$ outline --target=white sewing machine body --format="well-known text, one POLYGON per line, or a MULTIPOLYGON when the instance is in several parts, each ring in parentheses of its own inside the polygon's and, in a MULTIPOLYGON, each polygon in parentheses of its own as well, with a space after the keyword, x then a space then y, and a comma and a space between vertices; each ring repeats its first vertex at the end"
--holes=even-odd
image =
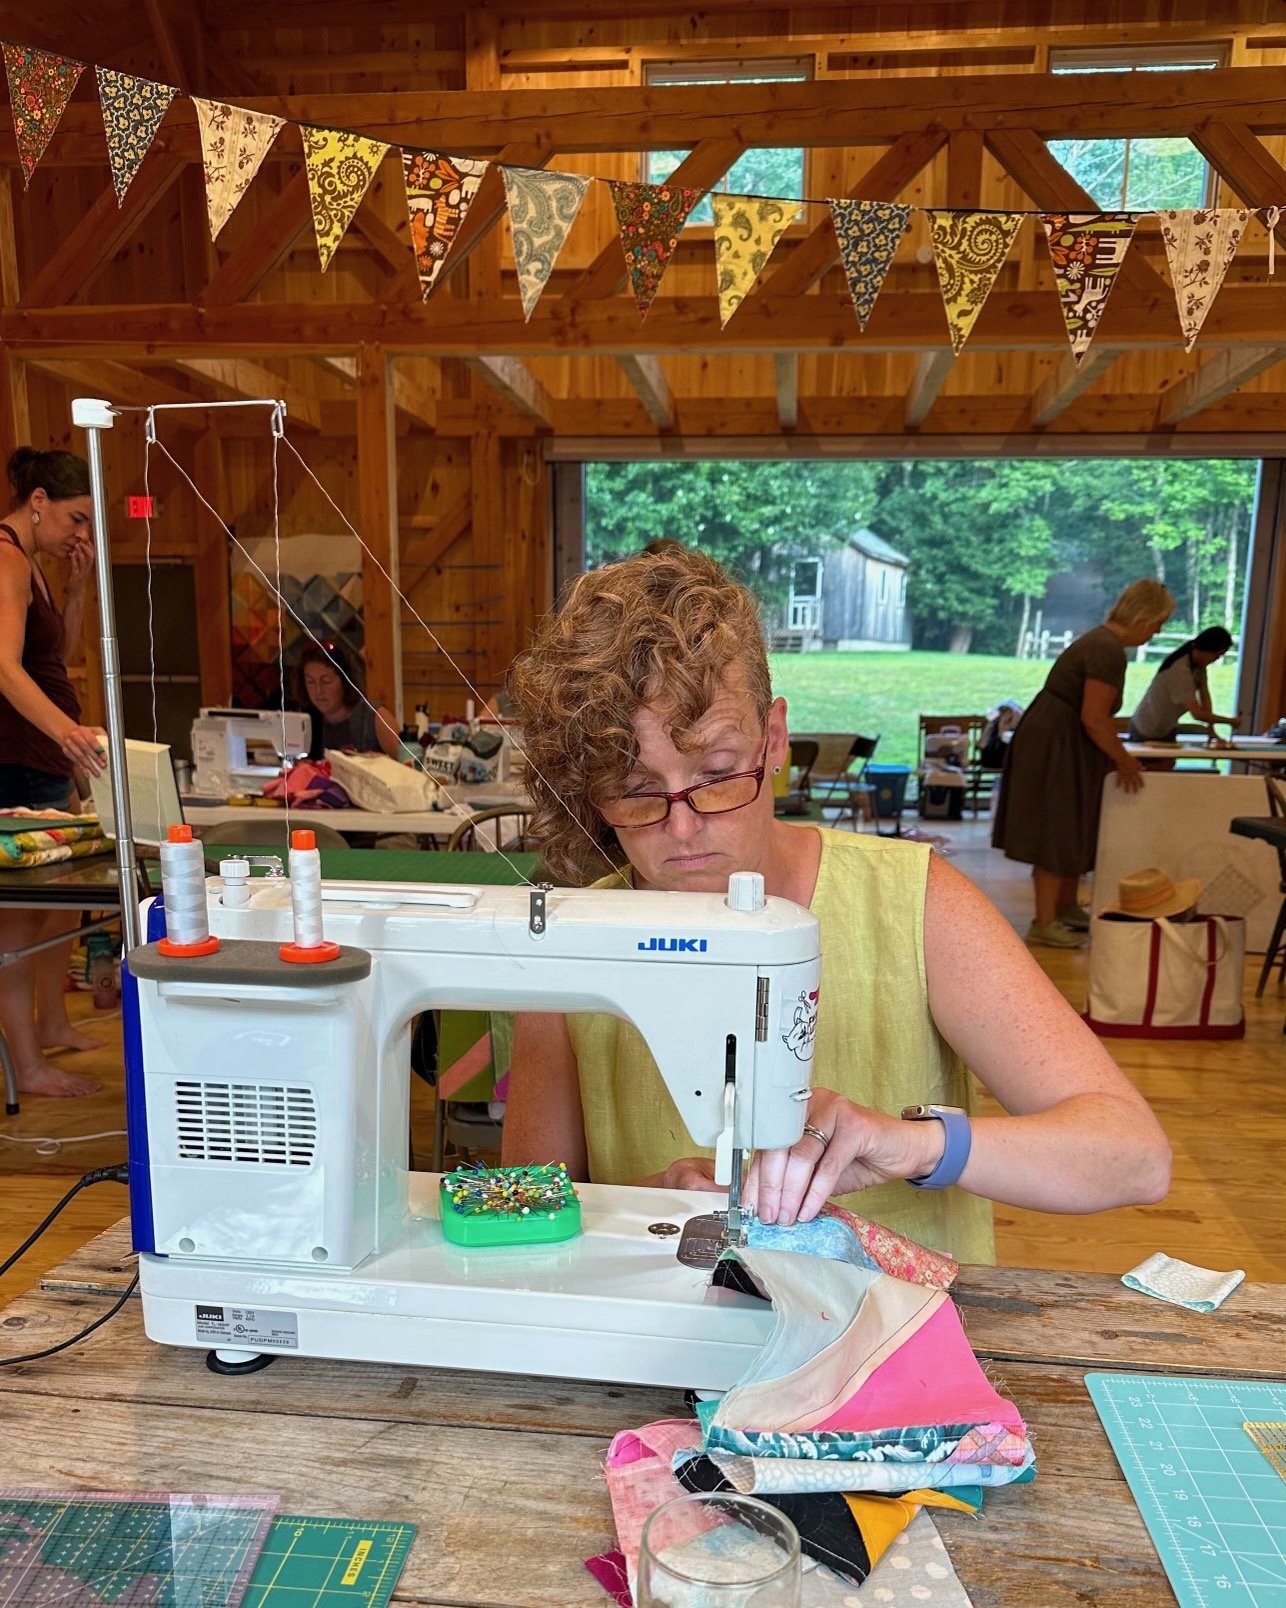
POLYGON ((582 1184, 582 1234, 557 1244, 467 1250, 443 1240, 435 1175, 408 1173, 410 1023, 417 1011, 443 1007, 612 1012, 632 1020, 650 1045, 694 1144, 738 1151, 794 1144, 805 1121, 820 965, 817 919, 778 898, 744 911, 717 895, 344 883, 323 884, 325 935, 345 947, 338 962, 293 967, 277 959, 277 946, 292 937, 289 882, 258 881, 245 908, 224 907, 218 878, 206 884, 210 927, 223 947, 208 959, 166 960, 151 946, 132 952, 126 998, 132 1204, 146 1332, 161 1343, 212 1348, 230 1362, 288 1353, 726 1389, 758 1353, 773 1321, 764 1304, 710 1285, 710 1269, 678 1260, 679 1227, 722 1206, 722 1196, 582 1184))
POLYGON ((283 766, 307 755, 311 744, 311 719, 306 713, 226 708, 202 708, 192 726, 193 786, 199 796, 222 798, 230 794, 262 795, 265 782, 277 775, 283 766))

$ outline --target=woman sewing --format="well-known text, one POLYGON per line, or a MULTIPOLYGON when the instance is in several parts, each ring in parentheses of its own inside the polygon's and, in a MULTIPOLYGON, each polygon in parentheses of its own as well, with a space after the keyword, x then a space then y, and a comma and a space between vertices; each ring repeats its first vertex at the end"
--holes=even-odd
POLYGON ((393 714, 387 708, 374 706, 366 700, 342 649, 334 643, 306 645, 295 668, 303 707, 312 714, 313 738, 308 758, 321 759, 326 749, 348 750, 360 753, 381 752, 399 759, 399 735, 393 714))
POLYGON ((1207 679, 1208 668, 1226 654, 1232 645, 1232 636, 1224 627, 1214 626, 1201 631, 1163 659, 1146 692, 1131 716, 1128 736, 1134 742, 1175 741, 1180 721, 1186 716, 1206 726, 1212 739, 1216 723, 1236 727, 1238 716, 1221 716, 1214 712, 1207 679))
MULTIPOLYGON (((707 557, 680 549, 640 555, 582 577, 512 670, 545 864, 556 877, 606 886, 722 892, 732 871, 761 871, 767 892, 810 908, 820 919, 824 978, 806 1130, 792 1149, 756 1155, 747 1176, 745 1202, 767 1223, 812 1219, 829 1198, 967 1260, 992 1259, 991 1200, 1048 1211, 1083 1212, 1160 1199, 1168 1189, 1169 1147, 1149 1108, 1041 971, 1000 913, 971 883, 923 845, 776 821, 765 776, 788 763, 786 703, 772 695, 756 602, 707 557), (968 1065, 1010 1115, 974 1117, 968 1065), (910 1105, 956 1108, 920 1121, 900 1117, 910 1105)), ((523 1014, 517 1021, 504 1140, 506 1164, 564 1159, 576 1179, 712 1189, 711 1160, 697 1156, 645 1044, 629 1023, 604 1015, 523 1014)))

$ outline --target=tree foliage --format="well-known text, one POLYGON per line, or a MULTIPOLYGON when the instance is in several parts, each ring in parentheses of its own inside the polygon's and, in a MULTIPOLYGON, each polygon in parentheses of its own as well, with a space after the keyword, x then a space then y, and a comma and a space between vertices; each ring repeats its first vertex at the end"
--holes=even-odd
POLYGON ((1127 582, 1147 574, 1163 579, 1177 599, 1175 626, 1238 623, 1258 466, 1250 460, 1139 460, 1024 459, 831 463, 819 461, 596 464, 587 470, 587 562, 592 566, 637 550, 656 537, 669 536, 708 551, 743 578, 774 612, 788 591, 791 562, 868 527, 909 557, 908 598, 918 647, 1013 652, 1022 622, 1054 577, 1086 566, 1109 601, 1127 582))

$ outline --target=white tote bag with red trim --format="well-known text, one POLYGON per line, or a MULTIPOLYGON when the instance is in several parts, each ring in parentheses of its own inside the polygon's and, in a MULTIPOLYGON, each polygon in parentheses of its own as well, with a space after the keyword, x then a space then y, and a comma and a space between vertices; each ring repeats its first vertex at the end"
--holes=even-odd
POLYGON ((1209 915, 1181 922, 1164 919, 1145 921, 1095 916, 1091 926, 1090 981, 1085 1021, 1100 1036, 1158 1038, 1224 1039, 1244 1037, 1245 1023, 1242 1001, 1245 947, 1245 918, 1209 915))

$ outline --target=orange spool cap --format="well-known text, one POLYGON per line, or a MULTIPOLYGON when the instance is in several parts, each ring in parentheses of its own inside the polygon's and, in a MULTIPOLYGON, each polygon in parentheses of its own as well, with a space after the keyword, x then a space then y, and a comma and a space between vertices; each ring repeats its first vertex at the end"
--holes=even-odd
MULTIPOLYGON (((316 846, 315 831, 311 829, 293 829, 291 836, 291 848, 295 850, 315 850, 316 846)), ((190 828, 185 828, 190 833, 190 828)))

